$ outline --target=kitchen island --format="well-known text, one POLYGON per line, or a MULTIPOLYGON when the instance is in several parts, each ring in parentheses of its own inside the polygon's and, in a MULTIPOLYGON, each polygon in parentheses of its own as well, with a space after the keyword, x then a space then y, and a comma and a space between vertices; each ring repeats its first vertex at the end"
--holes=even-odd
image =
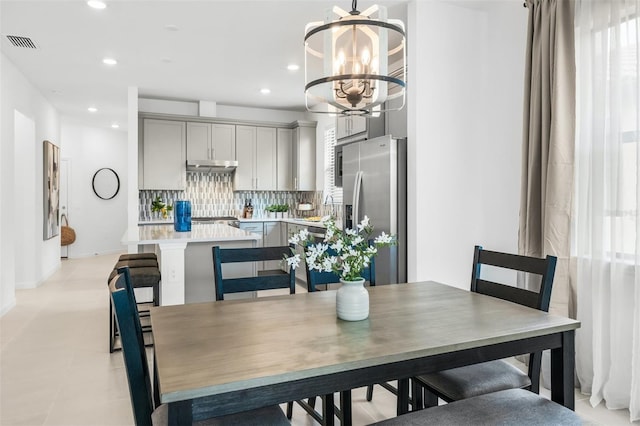
POLYGON ((213 268, 211 247, 216 245, 229 248, 255 247, 261 237, 256 234, 223 224, 197 224, 193 223, 191 232, 175 232, 173 224, 151 225, 141 225, 127 229, 120 242, 126 245, 155 245, 159 260, 161 275, 160 298, 160 304, 164 306, 212 300, 214 293, 213 268))

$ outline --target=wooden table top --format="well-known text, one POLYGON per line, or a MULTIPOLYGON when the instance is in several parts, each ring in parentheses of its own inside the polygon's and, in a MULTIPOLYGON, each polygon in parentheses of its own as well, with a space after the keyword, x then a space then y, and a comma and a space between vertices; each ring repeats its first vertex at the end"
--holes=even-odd
POLYGON ((370 317, 365 321, 349 322, 337 319, 335 311, 335 291, 327 291, 253 299, 249 301, 226 301, 151 308, 151 319, 154 336, 155 359, 160 387, 161 401, 165 403, 296 380, 377 365, 576 329, 580 322, 434 282, 415 283, 372 287, 368 289, 370 294, 370 317))

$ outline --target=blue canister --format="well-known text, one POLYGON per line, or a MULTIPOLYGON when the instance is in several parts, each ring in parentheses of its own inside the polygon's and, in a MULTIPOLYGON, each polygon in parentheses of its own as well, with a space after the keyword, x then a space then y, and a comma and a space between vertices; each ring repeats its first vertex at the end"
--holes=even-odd
POLYGON ((175 231, 180 232, 191 232, 191 205, 190 201, 183 200, 179 200, 175 202, 174 209, 174 227, 175 231))

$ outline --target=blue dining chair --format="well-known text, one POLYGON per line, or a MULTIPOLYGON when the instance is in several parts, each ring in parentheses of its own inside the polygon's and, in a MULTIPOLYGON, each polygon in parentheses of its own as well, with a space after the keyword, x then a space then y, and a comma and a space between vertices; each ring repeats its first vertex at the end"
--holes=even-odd
POLYGON ((224 294, 285 288, 289 289, 290 294, 295 294, 295 272, 291 266, 288 271, 276 270, 259 271, 256 275, 240 277, 225 278, 223 272, 223 264, 230 263, 243 263, 279 260, 291 255, 290 246, 284 246, 257 248, 222 248, 215 245, 212 249, 213 256, 214 280, 216 300, 224 300, 224 294))
MULTIPOLYGON (((110 294, 115 313, 115 317, 120 331, 123 354, 135 424, 139 426, 168 425, 168 412, 166 404, 155 407, 148 364, 140 320, 128 267, 123 267, 118 269, 116 274, 109 283, 110 294)), ((217 425, 221 426, 232 425, 291 425, 278 405, 231 415, 193 422, 194 425, 217 425)))
MULTIPOLYGON (((553 256, 542 258, 531 257, 485 250, 480 246, 475 246, 470 291, 498 298, 543 311, 548 313, 557 258, 553 256), (537 291, 525 289, 488 280, 481 277, 481 265, 489 266, 512 272, 511 277, 528 273, 527 278, 537 275, 541 281, 537 291)), ((522 388, 539 394, 539 386, 542 352, 529 353, 528 374, 504 360, 497 360, 414 377, 415 382, 424 389, 424 402, 427 407, 438 406, 438 398, 450 402, 507 389, 522 388)))

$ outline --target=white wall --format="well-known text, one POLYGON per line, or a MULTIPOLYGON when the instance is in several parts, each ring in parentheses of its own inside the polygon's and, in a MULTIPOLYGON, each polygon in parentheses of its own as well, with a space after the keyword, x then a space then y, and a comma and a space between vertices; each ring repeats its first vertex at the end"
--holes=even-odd
MULTIPOLYGON (((42 238, 43 218, 43 150, 42 146, 43 140, 49 140, 55 144, 60 145, 59 116, 53 107, 4 55, 0 53, 0 90, 2 94, 0 102, 1 141, 0 194, 2 213, 0 224, 0 315, 10 309, 15 303, 15 288, 37 286, 60 267, 60 240, 58 236, 46 241, 42 238), (30 120, 35 130, 34 137, 29 146, 16 145, 15 123, 17 119, 21 129, 28 129, 30 120), (20 241, 19 252, 16 242, 23 237, 27 239, 20 241), (16 259, 20 262, 17 268, 16 259), (21 114, 16 116, 15 110, 21 114), (26 230, 26 236, 22 234, 26 230)), ((21 138, 30 131, 18 132, 21 138)))
POLYGON ((76 232, 76 241, 68 247, 68 257, 73 258, 123 251, 125 248, 120 241, 127 227, 127 188, 129 172, 127 166, 127 133, 119 130, 92 127, 63 117, 61 129, 61 157, 69 160, 68 218, 70 225, 76 232), (93 193, 92 180, 94 173, 101 168, 112 168, 120 177, 120 191, 112 200, 102 200, 93 193))
POLYGON ((469 288, 473 248, 476 243, 492 249, 516 252, 519 198, 522 91, 527 11, 517 2, 506 0, 489 2, 487 7, 464 8, 462 3, 413 1, 409 4, 408 43, 409 48, 408 117, 408 229, 416 232, 409 232, 408 249, 408 280, 433 279, 463 288, 469 288))

